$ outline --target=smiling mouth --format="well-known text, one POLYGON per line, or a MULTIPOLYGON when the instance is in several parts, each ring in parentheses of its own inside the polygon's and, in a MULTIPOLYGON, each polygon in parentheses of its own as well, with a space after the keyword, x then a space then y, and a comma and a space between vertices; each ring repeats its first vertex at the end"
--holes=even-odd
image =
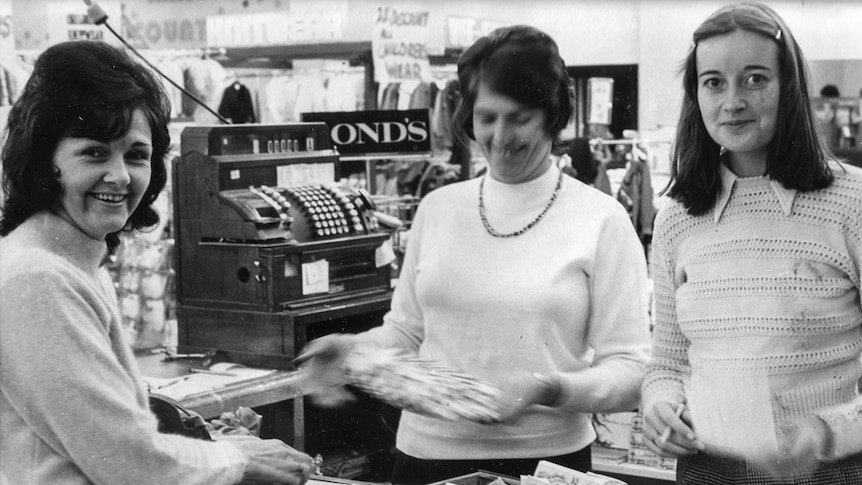
POLYGON ((520 152, 520 148, 508 148, 506 149, 500 149, 498 150, 498 154, 503 157, 509 157, 514 155, 520 152))
POLYGON ((94 193, 90 195, 94 198, 103 202, 114 203, 118 203, 124 201, 126 198, 126 194, 108 194, 94 193))
POLYGON ((733 121, 730 121, 722 123, 724 125, 733 128, 744 126, 752 122, 751 120, 737 120, 733 121))

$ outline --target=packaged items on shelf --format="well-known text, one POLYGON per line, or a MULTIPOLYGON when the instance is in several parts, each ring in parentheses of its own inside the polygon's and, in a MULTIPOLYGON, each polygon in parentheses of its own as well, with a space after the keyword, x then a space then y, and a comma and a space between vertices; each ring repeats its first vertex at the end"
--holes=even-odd
POLYGON ((592 420, 597 436, 595 443, 606 448, 621 449, 628 449, 631 437, 633 420, 637 413, 635 412, 621 412, 619 413, 608 413, 594 414, 592 420))
POLYGON ((343 370, 351 383, 362 390, 394 406, 424 415, 450 420, 464 420, 483 423, 491 423, 501 420, 500 400, 502 396, 502 390, 477 378, 458 372, 439 363, 401 353, 394 349, 381 349, 360 345, 354 348, 345 360, 343 370))

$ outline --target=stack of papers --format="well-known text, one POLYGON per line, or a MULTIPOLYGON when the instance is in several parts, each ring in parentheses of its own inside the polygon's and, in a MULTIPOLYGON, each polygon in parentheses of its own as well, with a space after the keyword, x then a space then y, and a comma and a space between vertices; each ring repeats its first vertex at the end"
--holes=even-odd
POLYGON ((214 391, 228 385, 268 375, 276 371, 269 369, 250 368, 234 363, 217 363, 206 369, 202 369, 179 377, 171 378, 143 377, 144 384, 150 392, 161 394, 177 400, 196 394, 214 391))

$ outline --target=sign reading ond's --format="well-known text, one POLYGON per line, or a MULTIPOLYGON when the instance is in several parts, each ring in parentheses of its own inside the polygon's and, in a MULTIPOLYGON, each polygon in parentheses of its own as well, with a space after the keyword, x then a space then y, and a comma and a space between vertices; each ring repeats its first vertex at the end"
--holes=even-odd
POLYGON ((329 128, 332 142, 341 155, 388 153, 413 153, 430 151, 430 138, 429 109, 417 109, 415 110, 394 110, 343 112, 323 112, 303 113, 300 118, 304 122, 325 122, 329 128))

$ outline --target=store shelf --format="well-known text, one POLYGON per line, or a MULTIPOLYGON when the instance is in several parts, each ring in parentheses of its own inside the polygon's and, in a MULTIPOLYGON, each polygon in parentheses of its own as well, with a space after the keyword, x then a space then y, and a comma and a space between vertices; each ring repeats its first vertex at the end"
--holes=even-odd
POLYGON ((656 480, 666 481, 674 484, 676 476, 675 471, 630 463, 626 461, 626 450, 622 449, 614 449, 597 446, 592 446, 592 458, 593 470, 598 473, 604 473, 634 477, 646 478, 656 480))

